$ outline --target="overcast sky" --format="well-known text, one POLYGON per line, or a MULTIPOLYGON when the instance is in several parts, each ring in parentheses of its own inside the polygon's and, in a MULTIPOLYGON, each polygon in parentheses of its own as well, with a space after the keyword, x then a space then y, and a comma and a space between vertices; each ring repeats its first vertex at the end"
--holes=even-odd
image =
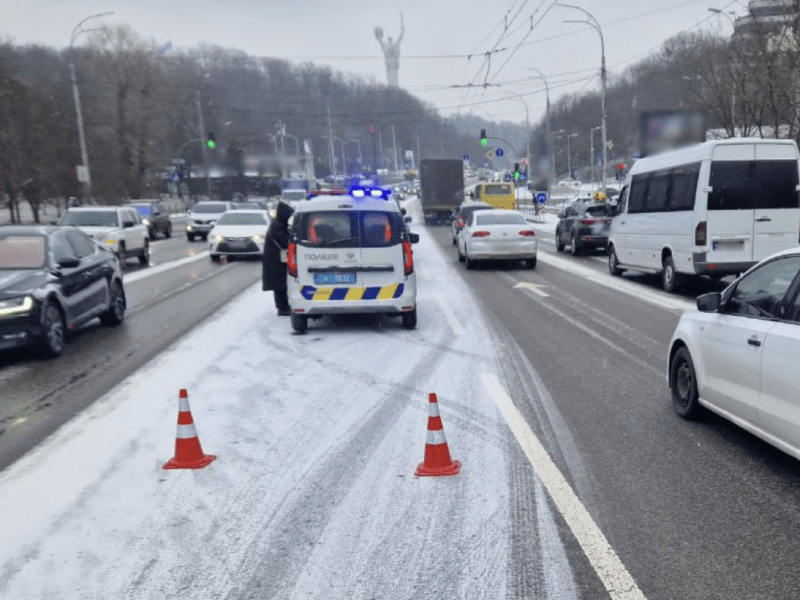
MULTIPOLYGON (((540 70, 549 85, 551 102, 563 94, 600 88, 601 47, 598 32, 586 24, 564 22, 588 18, 581 10, 555 5, 553 0, 375 0, 367 3, 350 0, 189 0, 0 0, 0 37, 18 44, 37 43, 60 48, 68 45, 73 28, 88 15, 111 11, 115 14, 88 23, 129 24, 141 37, 182 49, 205 43, 239 49, 251 55, 330 65, 338 70, 386 83, 386 70, 381 48, 375 36, 375 27, 382 27, 385 37, 398 38, 402 15, 406 29, 401 41, 400 86, 448 114, 472 112, 487 119, 525 122, 526 108, 532 124, 543 118, 546 101, 544 83, 532 68, 540 70)), ((657 50, 663 41, 683 31, 703 29, 730 34, 733 25, 724 15, 714 14, 708 8, 722 9, 731 16, 746 14, 746 0, 562 0, 586 10, 599 22, 603 34, 607 67, 612 76, 657 50)), ((85 43, 86 36, 80 36, 76 43, 85 43)))

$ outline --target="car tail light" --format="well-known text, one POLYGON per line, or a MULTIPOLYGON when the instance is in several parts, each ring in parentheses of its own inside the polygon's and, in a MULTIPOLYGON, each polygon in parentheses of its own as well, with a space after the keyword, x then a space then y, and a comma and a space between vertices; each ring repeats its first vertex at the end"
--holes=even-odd
POLYGON ((477 231, 473 232, 471 237, 487 237, 491 234, 490 233, 489 231, 477 231))
POLYGON ((535 236, 535 232, 532 230, 521 230, 523 231, 519 231, 519 235, 529 237, 535 236))
POLYGON ((707 243, 707 223, 703 221, 698 223, 695 232, 695 245, 700 246, 705 246, 707 243))
POLYGON ((583 225, 592 225, 598 222, 597 221, 596 219, 584 218, 586 219, 580 219, 580 223, 583 225))
POLYGON ((295 278, 298 276, 297 255, 296 244, 294 241, 290 241, 287 254, 287 269, 288 275, 295 278))
POLYGON ((403 249, 404 269, 404 275, 410 275, 414 270, 413 256, 412 247, 410 241, 404 240, 402 244, 403 249))

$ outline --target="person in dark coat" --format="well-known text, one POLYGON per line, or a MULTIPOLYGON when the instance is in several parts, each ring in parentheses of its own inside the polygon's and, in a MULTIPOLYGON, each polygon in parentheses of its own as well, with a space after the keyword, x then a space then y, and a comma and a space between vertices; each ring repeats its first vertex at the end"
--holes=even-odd
POLYGON ((273 290, 274 300, 279 316, 290 316, 290 311, 287 292, 287 264, 281 260, 281 250, 288 249, 290 237, 288 226, 288 222, 294 211, 290 205, 280 201, 277 206, 275 218, 271 221, 266 234, 262 263, 262 291, 273 290))

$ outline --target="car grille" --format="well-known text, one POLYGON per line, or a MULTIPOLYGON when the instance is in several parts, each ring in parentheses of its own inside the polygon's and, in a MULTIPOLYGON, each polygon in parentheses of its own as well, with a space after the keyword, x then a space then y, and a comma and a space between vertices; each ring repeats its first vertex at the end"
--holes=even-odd
POLYGON ((250 238, 224 238, 217 246, 216 252, 222 253, 223 252, 260 252, 259 248, 255 242, 250 238))

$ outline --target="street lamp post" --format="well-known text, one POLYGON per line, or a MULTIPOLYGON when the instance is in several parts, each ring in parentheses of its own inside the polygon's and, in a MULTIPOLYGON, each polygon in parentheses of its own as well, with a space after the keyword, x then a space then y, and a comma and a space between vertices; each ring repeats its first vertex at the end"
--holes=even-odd
MULTIPOLYGON (((732 83, 731 106, 731 135, 736 138, 735 115, 735 82, 732 83)), ((736 31, 736 25, 734 20, 727 12, 717 8, 708 8, 709 11, 715 14, 725 16, 730 22, 733 29, 734 35, 736 31)))
POLYGON ((602 188, 606 188, 607 156, 607 138, 606 115, 606 103, 607 87, 606 66, 603 34, 599 23, 593 15, 584 9, 577 6, 559 3, 558 6, 573 8, 581 11, 587 15, 587 20, 583 21, 565 21, 568 22, 574 22, 585 23, 589 25, 597 31, 600 37, 601 45, 601 73, 602 95, 602 129, 603 161, 602 188))
POLYGON ((555 185, 555 155, 551 129, 550 112, 549 87, 546 79, 542 72, 535 68, 529 67, 527 68, 536 72, 538 76, 542 79, 545 85, 546 97, 546 119, 547 141, 550 151, 550 186, 555 185))
POLYGON ((591 127, 590 134, 590 149, 591 171, 591 184, 594 185, 595 158, 594 153, 594 145, 593 141, 594 139, 593 135, 595 130, 602 129, 602 126, 591 127))
POLYGON ((77 77, 73 57, 73 47, 76 40, 79 35, 93 29, 82 29, 82 25, 87 21, 91 19, 110 15, 114 12, 106 12, 88 16, 79 22, 74 28, 71 35, 69 48, 68 50, 73 97, 76 111, 77 124, 82 164, 80 169, 78 169, 79 181, 84 183, 86 197, 90 199, 92 195, 92 188, 87 146, 85 136, 77 77))
POLYGON ((561 134, 565 134, 567 145, 568 171, 568 178, 572 180, 571 159, 570 139, 577 136, 577 133, 568 134, 565 130, 560 130, 553 133, 554 136, 561 134))
POLYGON ((356 143, 358 147, 359 159, 359 168, 362 169, 363 167, 363 159, 360 140, 353 138, 348 138, 345 142, 345 143, 352 142, 356 143))

